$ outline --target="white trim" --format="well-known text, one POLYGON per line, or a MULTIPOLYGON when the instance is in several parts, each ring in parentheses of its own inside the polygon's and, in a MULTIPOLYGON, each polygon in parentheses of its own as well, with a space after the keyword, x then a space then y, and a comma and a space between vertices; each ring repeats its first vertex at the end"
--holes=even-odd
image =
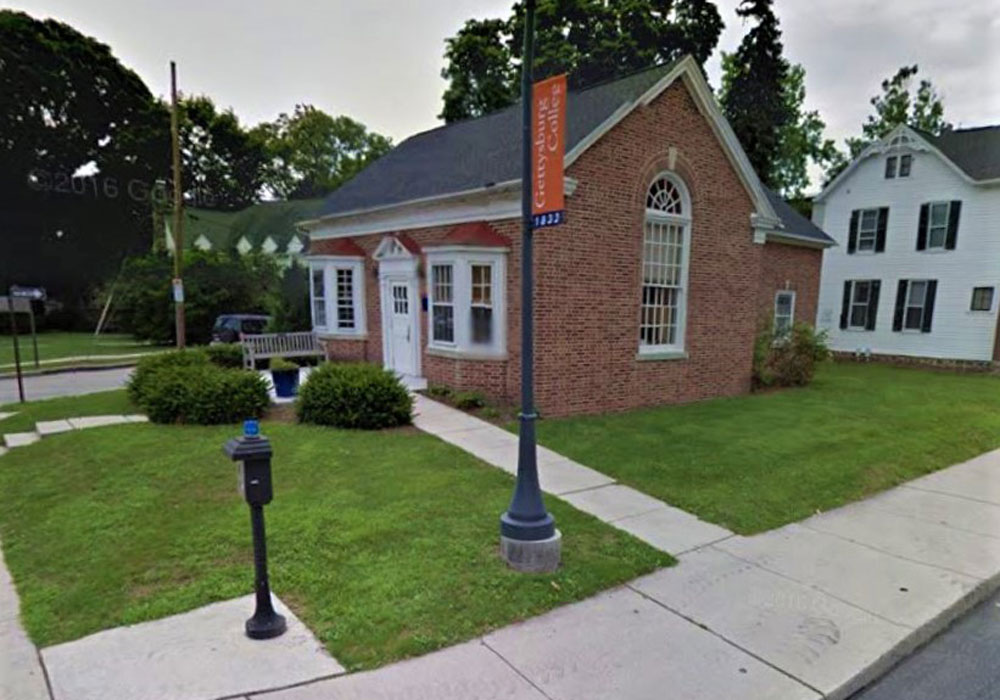
POLYGON ((778 300, 781 295, 791 295, 791 301, 788 327, 786 332, 790 332, 794 326, 795 320, 795 310, 797 298, 797 294, 795 290, 787 289, 780 289, 775 291, 774 302, 774 310, 773 319, 776 327, 778 315, 778 300))
POLYGON ((365 270, 363 258, 350 256, 310 256, 308 259, 310 312, 314 332, 324 337, 344 339, 359 339, 367 336, 365 300, 365 270), (336 324, 338 306, 337 271, 346 269, 352 270, 352 295, 354 318, 354 329, 339 329, 336 324), (321 325, 315 318, 315 300, 313 277, 315 270, 322 270, 324 289, 324 309, 326 317, 321 325))
POLYGON ((411 349, 411 365, 413 369, 413 376, 422 377, 421 354, 420 313, 421 306, 417 270, 419 259, 411 254, 409 258, 398 257, 379 261, 379 286, 381 313, 383 366, 387 369, 397 371, 390 364, 390 349, 392 329, 391 319, 393 300, 391 292, 392 283, 407 285, 409 325, 412 338, 411 349))
POLYGON ((451 251, 438 248, 425 250, 428 271, 437 265, 452 265, 452 300, 454 331, 454 342, 437 342, 433 340, 433 280, 428 272, 427 348, 438 353, 448 353, 448 357, 477 358, 501 358, 507 355, 506 337, 507 327, 506 303, 507 255, 503 249, 491 248, 478 248, 470 250, 451 251), (493 332, 492 342, 488 345, 474 344, 471 340, 471 269, 473 265, 488 265, 492 268, 491 277, 491 292, 493 332))
POLYGON ((771 242, 781 244, 820 249, 824 249, 838 245, 835 241, 821 241, 814 238, 790 233, 783 231, 766 231, 765 236, 766 242, 771 242))
MULTIPOLYGON (((332 239, 434 226, 452 225, 486 220, 491 221, 521 217, 520 182, 516 180, 481 188, 418 199, 339 214, 333 214, 309 221, 300 222, 296 225, 310 232, 312 240, 332 239)), ((566 196, 572 196, 577 189, 578 180, 568 176, 563 179, 566 196)))
MULTIPOLYGON (((653 177, 647 187, 647 196, 649 188, 660 179, 667 179, 677 188, 681 197, 681 214, 671 214, 644 207, 642 236, 643 243, 642 247, 643 253, 640 257, 639 319, 638 324, 639 333, 637 354, 641 356, 656 357, 660 359, 673 359, 685 353, 687 309, 689 292, 688 277, 691 243, 692 213, 690 194, 685 182, 675 172, 663 171, 653 177), (643 344, 642 337, 646 258, 645 254, 647 229, 651 224, 672 225, 680 228, 681 240, 679 280, 673 288, 677 290, 675 329, 674 343, 654 344, 643 344)), ((645 206, 646 194, 642 200, 645 206)), ((663 289, 669 285, 660 285, 663 289)))

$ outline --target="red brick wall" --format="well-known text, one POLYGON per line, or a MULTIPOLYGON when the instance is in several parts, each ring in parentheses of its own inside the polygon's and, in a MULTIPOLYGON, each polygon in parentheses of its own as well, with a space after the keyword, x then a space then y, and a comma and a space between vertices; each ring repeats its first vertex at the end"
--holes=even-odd
MULTIPOLYGON (((535 232, 536 325, 536 393, 539 412, 549 416, 624 410, 641 406, 690 401, 745 392, 750 386, 753 337, 766 288, 782 277, 801 285, 796 317, 815 314, 820 252, 772 244, 754 244, 750 221, 753 204, 710 127, 679 80, 648 106, 640 107, 583 154, 566 172, 579 183, 575 194, 567 198, 568 224, 535 232), (668 169, 670 147, 676 148, 675 172, 684 179, 693 201, 688 291, 685 359, 637 360, 641 285, 641 254, 645 191, 655 175, 668 169)), ((481 389, 497 399, 517 400, 520 376, 520 222, 513 219, 490 223, 512 242, 507 264, 507 358, 499 360, 471 360, 437 356, 426 352, 427 314, 421 310, 422 371, 430 383, 448 384, 458 389, 481 389)), ((333 341, 330 356, 381 362, 381 327, 377 267, 370 257, 385 233, 354 238, 366 252, 367 341, 333 341)), ((443 239, 448 226, 406 231, 420 246, 443 239)), ((421 263, 420 296, 426 295, 425 263, 421 263)))
POLYGON ((794 317, 796 322, 800 321, 815 325, 822 258, 822 250, 767 242, 764 249, 759 301, 759 318, 763 320, 773 316, 775 293, 779 290, 791 290, 796 291, 794 317))

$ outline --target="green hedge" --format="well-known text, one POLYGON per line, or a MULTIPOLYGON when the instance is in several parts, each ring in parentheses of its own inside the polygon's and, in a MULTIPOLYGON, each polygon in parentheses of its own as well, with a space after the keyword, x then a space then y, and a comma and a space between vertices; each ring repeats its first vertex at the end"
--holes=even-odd
POLYGON ((238 343, 230 344, 219 344, 207 346, 205 350, 210 361, 218 366, 228 368, 243 368, 243 353, 242 346, 238 343))
POLYGON ((207 424, 236 423, 248 418, 260 417, 269 404, 267 383, 258 373, 217 367, 211 364, 164 368, 152 374, 144 387, 140 404, 152 422, 207 424))
POLYGON ((145 398, 147 388, 155 375, 163 370, 183 367, 206 366, 210 364, 209 356, 201 349, 189 349, 185 350, 166 352, 145 357, 139 360, 127 385, 127 394, 134 404, 142 406, 145 398))
POLYGON ((346 428, 377 429, 409 424, 412 416, 412 397, 393 372, 368 364, 325 364, 314 370, 300 389, 296 409, 299 421, 346 428))

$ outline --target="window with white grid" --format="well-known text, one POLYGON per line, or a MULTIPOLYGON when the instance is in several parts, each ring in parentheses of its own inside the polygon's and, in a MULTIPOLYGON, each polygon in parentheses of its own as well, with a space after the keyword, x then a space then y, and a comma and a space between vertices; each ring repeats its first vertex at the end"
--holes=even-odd
POLYGON ((454 343, 455 339, 454 326, 454 266, 450 264, 432 265, 431 272, 431 303, 432 307, 431 332, 433 342, 454 343))
POLYGON ((642 287, 639 335, 640 353, 683 349, 683 327, 685 307, 687 256, 686 249, 689 225, 687 198, 682 185, 671 176, 663 175, 654 181, 647 192, 642 254, 642 287))
POLYGON ((323 327, 327 325, 324 271, 324 267, 313 267, 311 271, 311 279, 313 322, 314 326, 323 327))
POLYGON ((353 283, 353 268, 336 268, 337 282, 337 328, 341 330, 353 330, 355 326, 355 317, 353 283))

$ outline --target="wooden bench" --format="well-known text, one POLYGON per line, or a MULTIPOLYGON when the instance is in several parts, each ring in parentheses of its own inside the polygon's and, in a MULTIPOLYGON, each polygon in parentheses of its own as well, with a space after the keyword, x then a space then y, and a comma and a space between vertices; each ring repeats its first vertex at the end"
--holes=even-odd
POLYGON ((252 334, 241 334, 240 338, 243 354, 243 366, 250 369, 255 369, 257 360, 281 357, 285 358, 296 357, 325 357, 325 350, 314 332, 293 332, 291 333, 252 334))

